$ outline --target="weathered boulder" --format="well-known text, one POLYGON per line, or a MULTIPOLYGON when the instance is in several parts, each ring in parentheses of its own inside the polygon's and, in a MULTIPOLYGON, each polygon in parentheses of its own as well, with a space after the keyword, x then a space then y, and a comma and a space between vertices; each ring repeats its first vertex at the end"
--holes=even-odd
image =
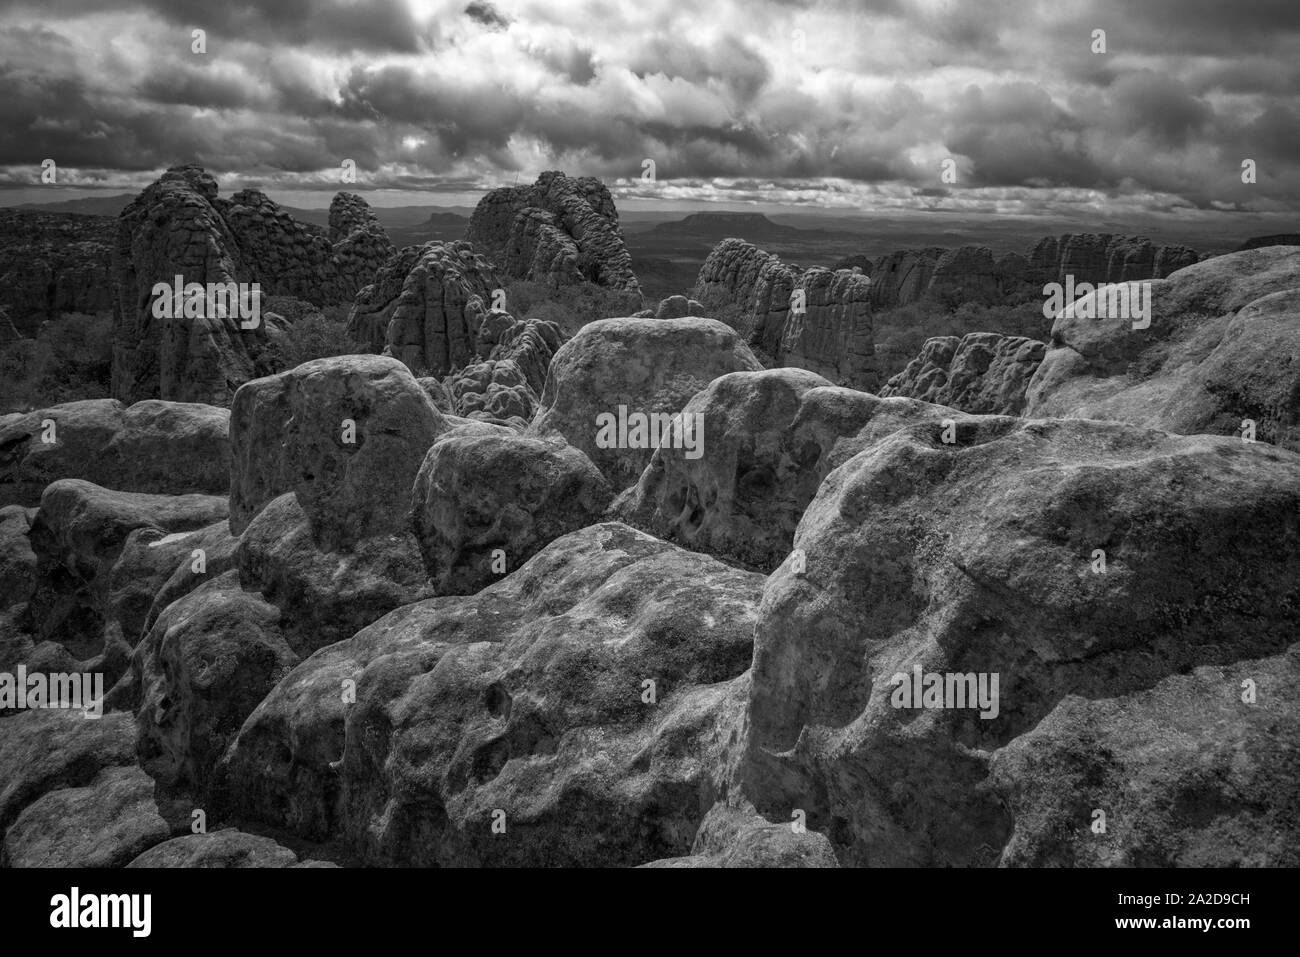
POLYGON ((126 407, 112 398, 71 402, 27 413, 0 426, 0 504, 36 505, 45 486, 60 478, 81 478, 115 490, 167 494, 194 492, 217 494, 226 492, 230 459, 228 410, 202 404, 145 400, 126 407))
POLYGON ((1291 744, 1300 738, 1300 645, 1292 645, 1285 655, 1202 667, 1119 697, 1094 700, 1072 695, 1065 697, 1036 727, 993 754, 990 766, 993 789, 1006 803, 1016 823, 999 861, 1003 866, 1062 867, 1295 867, 1300 861, 1300 825, 1294 812, 1300 799, 1300 756, 1291 744), (1097 810, 1105 813, 1105 833, 1096 832, 1097 810))
POLYGON ((186 787, 196 794, 204 793, 213 766, 249 714, 300 659, 288 646, 279 628, 280 611, 240 587, 238 572, 232 570, 203 584, 164 609, 132 657, 133 680, 139 688, 137 752, 143 768, 164 787, 186 787))
POLYGON ((122 653, 130 651, 120 630, 104 627, 114 622, 111 573, 133 531, 147 528, 159 537, 209 526, 227 517, 228 509, 226 498, 200 495, 165 496, 107 490, 83 480, 63 479, 47 486, 27 537, 37 558, 37 586, 28 604, 26 617, 35 638, 61 647, 76 660, 83 661, 101 656, 93 670, 108 670, 110 683, 120 672, 122 653))
POLYGON ((14 505, 0 507, 0 609, 7 609, 26 602, 36 589, 38 563, 28 535, 34 515, 30 510, 14 505))
POLYGON ((585 281, 639 295, 640 291, 618 223, 617 211, 607 188, 595 177, 573 178, 555 170, 542 173, 533 185, 494 189, 479 201, 467 227, 466 239, 495 263, 502 276, 557 285, 567 285, 585 281))
POLYGON ((133 764, 135 731, 131 714, 106 711, 100 719, 87 718, 77 710, 49 709, 22 711, 0 719, 0 837, 26 807, 48 792, 87 785, 104 769, 133 764))
POLYGON ((557 537, 598 522, 614 494, 603 476, 583 453, 557 439, 543 440, 508 434, 463 434, 443 437, 430 449, 415 481, 411 520, 430 579, 438 594, 470 594, 522 564, 557 537))
POLYGON ((259 592, 281 611, 281 627, 290 646, 302 656, 319 647, 347 638, 391 609, 432 595, 417 542, 405 524, 400 530, 361 538, 344 550, 324 550, 316 541, 308 517, 295 494, 289 493, 275 499, 259 512, 240 537, 234 556, 243 589, 259 592))
POLYGON ((720 803, 709 812, 702 823, 689 856, 657 860, 640 866, 653 868, 835 868, 839 866, 830 843, 823 835, 807 830, 796 832, 789 822, 768 822, 749 807, 735 808, 720 803))
POLYGON ((737 372, 718 378, 688 402, 684 414, 704 416, 706 440, 701 457, 691 459, 684 449, 665 447, 656 450, 637 483, 621 495, 612 512, 623 521, 679 544, 769 573, 789 556, 796 526, 828 472, 892 430, 921 422, 965 419, 957 410, 905 399, 887 399, 830 385, 824 378, 801 369, 776 369, 757 372, 737 372))
POLYGON ((137 766, 106 768, 85 786, 48 792, 27 806, 9 828, 3 839, 4 862, 10 867, 100 868, 121 867, 154 845, 170 837, 175 830, 162 815, 154 799, 154 781, 137 766))
POLYGON ((1257 440, 1300 450, 1300 249, 1276 246, 1211 258, 1151 284, 1151 313, 1147 327, 1137 320, 1116 317, 1090 318, 1085 302, 1096 302, 1094 293, 1057 317, 1047 352, 1027 388, 1026 416, 1072 416, 1123 421, 1180 433, 1243 434, 1243 420, 1253 421, 1257 440))
POLYGON ((903 396, 948 406, 973 414, 1018 415, 1024 410, 1028 385, 1047 351, 1047 345, 1037 340, 991 333, 969 333, 963 337, 945 336, 928 339, 920 354, 901 372, 892 377, 880 391, 880 396, 903 396))
POLYGON ((704 315, 705 307, 698 301, 679 295, 673 295, 661 300, 651 314, 658 319, 670 319, 704 315))
POLYGON ((248 382, 237 391, 231 413, 232 469, 230 479, 230 529, 239 535, 265 504, 284 492, 293 491, 307 516, 315 542, 325 551, 348 548, 366 537, 392 535, 406 530, 411 485, 428 448, 447 426, 441 413, 404 364, 387 356, 340 356, 315 360, 278 375, 248 382))
POLYGON ((679 413, 690 398, 715 378, 734 371, 759 371, 761 364, 731 328, 713 319, 690 318, 667 320, 619 318, 591 322, 559 350, 552 362, 537 415, 529 427, 529 434, 541 437, 557 435, 588 456, 616 490, 633 484, 650 459, 653 448, 598 448, 598 416, 606 412, 618 418, 620 405, 630 413, 679 413))
MULTIPOLYGON (((758 627, 741 780, 747 798, 770 820, 788 820, 794 808, 806 811, 808 828, 827 834, 843 863, 862 865, 995 864, 1018 825, 1016 814, 988 785, 992 754, 1038 726, 1070 695, 1097 701, 1133 695, 1194 668, 1275 655, 1294 642, 1300 599, 1300 455, 1212 436, 1181 437, 1114 423, 986 417, 957 422, 957 442, 944 444, 937 424, 908 427, 867 448, 828 476, 801 521, 794 544, 808 556, 803 573, 784 565, 768 578, 758 627), (930 674, 922 704, 916 708, 909 690, 930 674), (971 676, 956 685, 944 675, 971 676)), ((1234 844, 1233 830, 1224 830, 1218 861, 1254 853, 1255 840, 1234 844)), ((1195 785, 1194 761, 1167 793, 1195 785)), ((1281 808, 1290 796, 1255 794, 1260 804, 1281 808)), ((1122 764, 1136 774, 1149 763, 1136 755, 1122 764)), ((1116 722, 1138 721, 1118 707, 1108 710, 1116 722)), ((1190 713, 1207 703, 1195 695, 1180 706, 1190 713)), ((1139 725, 1113 739, 1144 740, 1139 725)), ((1234 678, 1223 694, 1240 693, 1234 678)))
POLYGON ((278 868, 299 866, 297 854, 268 837, 246 833, 232 828, 223 828, 207 833, 182 835, 153 846, 125 866, 132 868, 278 868))
POLYGON ((313 839, 340 833, 368 863, 466 865, 627 865, 687 853, 702 818, 718 799, 718 781, 744 700, 745 673, 762 579, 615 524, 595 525, 556 540, 510 576, 473 596, 436 598, 399 608, 349 640, 321 649, 287 676, 250 717, 223 760, 232 810, 313 839), (355 704, 339 693, 347 680, 355 681, 355 704))

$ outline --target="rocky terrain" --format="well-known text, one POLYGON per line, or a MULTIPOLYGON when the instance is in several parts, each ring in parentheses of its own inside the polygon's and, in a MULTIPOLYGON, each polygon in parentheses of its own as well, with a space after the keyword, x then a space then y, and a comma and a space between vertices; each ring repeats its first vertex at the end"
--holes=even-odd
POLYGON ((501 188, 488 193, 475 208, 464 236, 506 276, 560 285, 586 281, 639 295, 639 289, 618 223, 617 211, 607 188, 594 177, 570 177, 556 170, 543 173, 533 185, 501 188))
POLYGON ((1143 237, 1127 237, 1108 234, 1068 234, 1040 239, 1021 254, 1009 252, 996 257, 987 247, 970 245, 955 248, 933 247, 899 250, 873 259, 861 255, 837 262, 832 268, 858 268, 872 278, 871 306, 880 309, 908 304, 939 293, 958 301, 995 302, 1028 293, 1039 294, 1044 283, 1061 282, 1070 274, 1077 283, 1113 283, 1162 278, 1201 259, 1196 251, 1182 245, 1158 245, 1143 237))
POLYGON ((1300 866, 1300 314, 1300 248, 1271 245, 1214 258, 1112 237, 1045 240, 1023 257, 994 259, 974 246, 846 269, 796 268, 739 239, 718 245, 692 291, 564 331, 497 296, 514 279, 558 289, 583 281, 635 293, 610 197, 599 182, 556 174, 484 198, 463 240, 393 248, 360 198, 339 194, 325 228, 302 226, 255 190, 221 199, 212 176, 185 166, 169 171, 124 210, 113 237, 114 398, 59 403, 0 418, 0 865, 16 867, 585 866, 705 867, 974 866, 1300 866), (1046 343, 989 331, 932 339, 904 371, 882 385, 873 360, 872 298, 945 286, 973 299, 999 292, 1002 276, 1051 275, 1068 265, 1083 277, 1154 277, 1151 324, 1059 314, 1046 343), (177 271, 196 282, 252 281, 307 305, 345 303, 355 352, 285 365, 278 344, 299 318, 270 312, 254 330, 226 318, 155 320, 148 292, 177 271), (16 676, 98 675, 103 699, 35 698, 14 691, 16 676), (720 299, 735 306, 734 323, 699 315, 720 299))
MULTIPOLYGON (((32 336, 42 322, 52 320, 66 312, 90 314, 112 309, 113 287, 110 275, 110 259, 115 227, 110 217, 0 209, 0 309, 4 310, 15 335, 32 336)), ((5 338, 4 328, 0 328, 0 339, 5 338)))
POLYGON ((197 166, 171 168, 123 211, 118 220, 112 255, 114 330, 113 397, 130 402, 148 398, 228 404, 240 384, 276 368, 276 340, 285 327, 270 314, 257 326, 243 330, 216 316, 155 318, 152 290, 158 282, 170 284, 180 275, 186 284, 258 283, 263 296, 288 296, 317 305, 348 302, 395 251, 365 202, 355 195, 340 193, 331 205, 328 230, 299 223, 258 190, 243 190, 226 199, 219 198, 216 179, 197 166))
POLYGON ((807 368, 842 384, 863 389, 875 389, 879 378, 874 358, 870 301, 871 280, 857 272, 816 267, 803 271, 742 240, 729 238, 716 246, 702 267, 692 295, 702 301, 727 302, 738 306, 752 342, 774 359, 777 365, 807 368))

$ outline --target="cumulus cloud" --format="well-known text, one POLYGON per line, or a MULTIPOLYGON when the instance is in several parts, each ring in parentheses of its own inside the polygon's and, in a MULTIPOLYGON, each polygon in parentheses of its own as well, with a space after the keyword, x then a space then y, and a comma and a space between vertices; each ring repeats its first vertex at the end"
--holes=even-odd
POLYGON ((931 0, 726 0, 686 7, 675 0, 280 0, 0 0, 0 186, 33 183, 43 158, 54 157, 72 180, 130 184, 173 163, 201 162, 220 174, 318 189, 352 158, 371 188, 484 188, 551 168, 596 175, 659 197, 770 194, 835 206, 845 199, 986 207, 997 190, 1016 190, 1014 202, 1050 205, 1071 189, 1121 202, 1261 209, 1299 205, 1300 7, 1291 0, 1145 0, 994 0, 974 6, 931 0), (1237 174, 1246 156, 1261 164, 1259 183, 1245 187, 1237 174), (192 29, 207 31, 207 53, 191 51, 192 29), (655 160, 657 181, 638 180, 645 158, 655 160), (957 183, 939 179, 946 159, 956 162, 957 183), (1106 53, 1094 53, 1095 30, 1106 31, 1106 53))

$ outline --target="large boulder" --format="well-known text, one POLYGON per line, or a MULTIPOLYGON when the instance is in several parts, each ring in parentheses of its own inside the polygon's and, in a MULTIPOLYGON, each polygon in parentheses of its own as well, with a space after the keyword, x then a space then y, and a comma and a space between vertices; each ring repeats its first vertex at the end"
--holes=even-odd
POLYGON ((508 577, 473 596, 435 598, 399 608, 349 640, 321 649, 291 672, 249 718, 223 760, 226 798, 233 812, 315 839, 341 835, 367 863, 431 865, 629 865, 688 853, 701 820, 719 798, 718 785, 740 713, 762 579, 615 524, 591 526, 557 540, 508 577))
POLYGON ((181 835, 153 846, 126 865, 130 868, 278 868, 299 866, 297 854, 268 837, 246 833, 232 828, 223 828, 207 833, 181 835))
POLYGON ((50 641, 53 651, 72 656, 64 664, 95 659, 93 670, 105 670, 114 681, 137 634, 123 635, 120 629, 105 627, 116 622, 112 572, 133 532, 147 528, 155 539, 212 525, 228 516, 228 504, 224 497, 197 495, 166 496, 108 490, 81 480, 63 479, 48 485, 27 536, 37 559, 37 586, 28 604, 27 618, 36 641, 50 641))
POLYGON ((103 769, 134 764, 135 729, 131 714, 107 711, 100 719, 86 718, 80 711, 60 709, 23 711, 0 719, 0 837, 26 807, 48 792, 88 785, 103 769))
POLYGON ((230 462, 229 411, 204 404, 146 400, 127 406, 111 398, 71 402, 27 413, 0 426, 0 504, 36 505, 46 485, 60 478, 81 478, 115 490, 165 494, 193 492, 220 494, 227 490, 230 462))
POLYGON ((686 405, 685 414, 703 416, 707 438, 702 457, 690 458, 684 449, 665 447, 656 450, 636 485, 622 493, 613 511, 620 519, 671 541, 769 573, 789 555, 796 526, 825 476, 834 468, 888 432, 923 421, 966 418, 953 409, 901 398, 887 399, 830 385, 824 378, 800 369, 776 369, 759 372, 738 372, 717 378, 686 405))
POLYGON ((973 414, 1019 415, 1024 409, 1027 389, 1047 350, 1046 344, 1031 339, 984 332, 967 334, 963 337, 947 336, 928 339, 921 352, 904 370, 892 377, 880 391, 880 396, 903 396, 948 406, 973 414))
MULTIPOLYGON (((957 442, 945 444, 938 424, 910 426, 867 448, 828 476, 801 521, 794 543, 806 556, 805 570, 784 565, 768 578, 757 632, 744 761, 736 776, 756 808, 771 820, 788 820, 795 809, 805 810, 808 827, 829 836, 842 862, 860 865, 969 865, 1033 859, 1009 844, 1018 827, 1034 830, 1056 797, 1005 800, 990 785, 992 755, 1036 728, 1070 695, 1098 702, 1136 694, 1192 669, 1276 655, 1295 641, 1300 605, 1300 455, 1212 436, 1181 437, 1115 423, 987 417, 956 422, 957 442)), ((1286 820, 1294 792, 1255 790, 1250 809, 1219 805, 1239 822, 1217 830, 1218 862, 1250 860, 1260 843, 1241 835, 1248 819, 1286 820)), ((1105 740, 1141 749, 1147 741, 1142 720, 1121 704, 1095 707, 1118 727, 1105 740)), ((1161 763, 1166 795, 1199 786, 1199 757, 1161 763)), ((1200 680, 1167 689, 1186 696, 1173 710, 1187 716, 1210 705, 1200 680)), ((1138 753, 1105 762, 1108 772, 1138 776, 1156 768, 1138 753)), ((1174 812, 1189 828, 1200 812, 1196 802, 1174 812)), ((1114 795, 1141 784, 1118 778, 1103 788, 1114 795)), ((1240 694, 1235 672, 1215 694, 1240 694)), ((1245 733, 1268 727, 1253 719, 1245 733)), ((1020 787, 1042 789, 1022 776, 1020 787)))
POLYGON ((346 549, 366 537, 391 535, 406 530, 412 483, 428 448, 446 427, 443 416, 403 363, 384 356, 341 356, 314 360, 282 374, 249 382, 238 390, 231 412, 232 463, 230 489, 230 528, 239 535, 263 506, 284 492, 294 491, 308 519, 316 542, 324 550, 346 549))
POLYGON ((430 579, 438 594, 465 594, 475 592, 509 570, 521 565, 554 539, 598 521, 614 495, 603 476, 583 453, 562 442, 499 433, 482 435, 464 432, 443 437, 429 450, 413 488, 412 524, 430 579))
POLYGON ((328 550, 317 544, 309 519, 295 494, 286 493, 263 508, 244 531, 234 552, 242 588, 259 593, 282 612, 281 627, 291 647, 304 655, 324 645, 347 638, 388 611, 432 594, 418 545, 409 528, 363 537, 344 550, 328 550))
POLYGON ((154 781, 137 766, 106 768, 85 786, 48 792, 27 806, 3 836, 3 862, 12 867, 79 868, 120 868, 152 846, 170 837, 176 829, 163 815, 154 798, 154 781))
POLYGON ((542 173, 533 185, 500 188, 487 193, 477 205, 467 227, 466 239, 495 263, 500 273, 506 277, 559 285, 589 282, 639 296, 640 290, 618 222, 617 210, 607 188, 595 177, 570 177, 556 170, 542 173))
POLYGON ((1291 744, 1300 738, 1300 645, 1292 645, 1285 655, 1200 667, 1188 674, 1173 675, 1148 688, 1100 701, 1068 695, 1034 728, 995 753, 990 764, 992 787, 1008 807, 1016 822, 1000 859, 1004 866, 1057 867, 1296 867, 1300 862, 1300 827, 1295 812, 1300 796, 1300 756, 1291 744))
POLYGON ((140 690, 137 749, 142 765, 158 783, 168 787, 184 786, 202 795, 214 765, 249 714, 300 659, 287 644, 279 629, 280 611, 240 587, 238 573, 232 570, 207 582, 165 608, 132 657, 133 678, 140 690))
POLYGON ((1095 295, 1087 296, 1056 318, 1048 351, 1028 387, 1024 414, 1035 417, 1064 416, 1116 420, 1186 434, 1242 435, 1245 419, 1255 423, 1255 439, 1300 450, 1300 249, 1277 246, 1219 256, 1178 271, 1167 279, 1152 281, 1149 327, 1137 320, 1114 317, 1088 318, 1095 295))
POLYGON ((588 456, 617 490, 634 483, 652 455, 653 448, 602 448, 597 445, 598 417, 607 413, 617 418, 623 405, 628 413, 679 413, 690 398, 715 378, 731 372, 760 370, 760 363, 732 329, 717 320, 690 318, 668 320, 619 318, 591 322, 559 350, 552 362, 537 415, 529 427, 529 434, 544 437, 556 434, 588 456))

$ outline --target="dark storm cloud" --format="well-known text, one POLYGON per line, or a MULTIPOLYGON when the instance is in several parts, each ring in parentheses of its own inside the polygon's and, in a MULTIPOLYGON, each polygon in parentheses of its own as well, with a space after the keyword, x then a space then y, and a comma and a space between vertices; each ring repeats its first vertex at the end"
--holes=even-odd
POLYGON ((11 11, 32 13, 54 19, 84 15, 142 11, 182 29, 187 39, 191 28, 207 29, 213 48, 223 40, 246 40, 270 43, 315 44, 346 50, 417 52, 424 33, 403 0, 182 0, 0 0, 0 17, 11 11))
POLYGON ((1251 202, 1251 196, 1300 204, 1300 3, 1295 0, 1124 0, 956 3, 922 0, 729 0, 683 7, 680 0, 242 0, 224 5, 198 0, 0 0, 0 165, 30 172, 46 156, 93 171, 156 169, 177 162, 201 161, 219 172, 269 171, 315 183, 346 156, 371 170, 376 184, 478 183, 554 166, 610 177, 636 179, 647 157, 665 182, 765 182, 894 184, 900 196, 952 200, 968 189, 1158 191, 1198 204, 1251 202), (1232 183, 1243 156, 1268 165, 1255 192, 1241 195, 1232 183), (939 163, 949 157, 957 162, 959 181, 940 193, 939 163), (190 29, 208 30, 208 54, 190 52, 190 29), (1107 53, 1091 50, 1093 29, 1107 31, 1107 53))
POLYGON ((485 0, 475 0, 466 6, 464 11, 469 17, 490 28, 503 29, 507 28, 511 21, 503 15, 490 3, 485 0))

